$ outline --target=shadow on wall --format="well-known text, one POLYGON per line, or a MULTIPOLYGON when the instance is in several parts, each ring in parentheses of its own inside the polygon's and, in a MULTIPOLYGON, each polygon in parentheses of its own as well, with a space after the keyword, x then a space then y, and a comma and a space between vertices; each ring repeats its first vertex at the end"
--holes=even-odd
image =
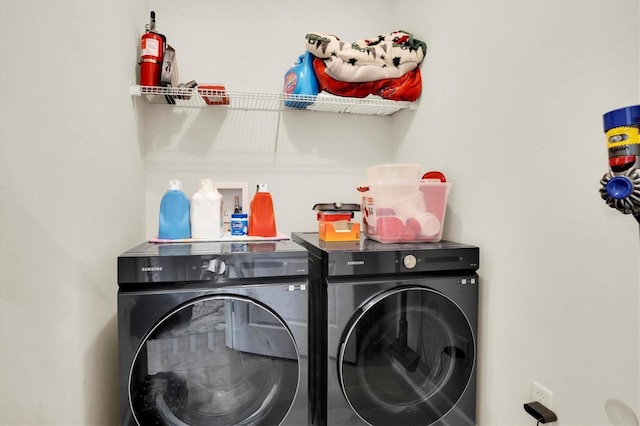
POLYGON ((179 149, 194 155, 201 155, 210 149, 213 141, 220 132, 227 115, 227 108, 213 108, 209 109, 180 107, 174 107, 167 105, 157 105, 147 104, 138 97, 134 97, 134 104, 138 128, 145 130, 138 135, 141 141, 147 140, 147 150, 164 149, 179 149))
POLYGON ((100 331, 84 356, 83 368, 84 386, 84 425, 113 425, 118 424, 119 403, 118 394, 118 365, 117 318, 114 314, 100 331))
POLYGON ((392 118, 386 117, 288 110, 278 111, 255 111, 215 109, 193 110, 167 108, 161 105, 147 105, 152 114, 147 113, 145 128, 147 142, 145 160, 147 171, 166 171, 173 167, 182 170, 199 170, 203 168, 236 172, 240 170, 259 171, 302 172, 317 171, 321 173, 328 171, 363 169, 370 165, 390 162, 397 147, 397 141, 391 139, 392 118))
POLYGON ((307 156, 305 160, 324 165, 329 165, 333 168, 364 169, 370 165, 390 162, 390 158, 394 156, 397 146, 397 141, 391 139, 392 117, 371 116, 351 114, 339 114, 324 112, 316 112, 288 110, 283 113, 281 135, 286 136, 280 145, 282 154, 293 153, 307 156))

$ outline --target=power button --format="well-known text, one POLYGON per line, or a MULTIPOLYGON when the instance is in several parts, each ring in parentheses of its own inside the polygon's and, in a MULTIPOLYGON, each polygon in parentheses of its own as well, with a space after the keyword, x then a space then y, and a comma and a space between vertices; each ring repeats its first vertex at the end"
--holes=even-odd
POLYGON ((412 269, 416 266, 417 262, 416 258, 414 255, 408 254, 410 255, 405 256, 403 260, 403 262, 404 266, 408 269, 412 269))

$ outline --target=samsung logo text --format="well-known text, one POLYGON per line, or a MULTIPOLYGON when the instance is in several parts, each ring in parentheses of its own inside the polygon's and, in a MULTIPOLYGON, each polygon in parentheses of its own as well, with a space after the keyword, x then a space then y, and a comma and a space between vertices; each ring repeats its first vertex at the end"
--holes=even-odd
POLYGON ((355 260, 353 261, 347 261, 347 265, 351 266, 356 265, 364 265, 365 263, 365 261, 361 260, 355 260))
POLYGON ((161 271, 164 269, 160 266, 153 266, 149 267, 142 267, 141 270, 143 272, 154 272, 161 271))

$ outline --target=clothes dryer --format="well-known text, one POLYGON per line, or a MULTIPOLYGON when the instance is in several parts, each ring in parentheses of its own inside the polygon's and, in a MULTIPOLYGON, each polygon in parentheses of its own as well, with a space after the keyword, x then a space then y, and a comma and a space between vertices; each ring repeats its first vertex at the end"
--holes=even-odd
POLYGON ((291 241, 142 244, 118 256, 118 332, 120 371, 120 415, 122 425, 302 425, 308 422, 307 274, 308 263, 306 250, 291 241))
POLYGON ((319 240, 317 233, 293 233, 291 238, 309 250, 310 316, 310 423, 316 425, 475 425, 476 393, 478 284, 479 248, 474 246, 452 242, 383 244, 365 238, 357 242, 326 242, 319 240))

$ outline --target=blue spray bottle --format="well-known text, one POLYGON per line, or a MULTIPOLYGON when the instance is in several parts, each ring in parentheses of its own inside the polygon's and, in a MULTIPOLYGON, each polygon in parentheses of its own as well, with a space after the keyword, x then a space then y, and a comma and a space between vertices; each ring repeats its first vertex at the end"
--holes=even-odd
POLYGON ((300 55, 294 65, 286 73, 284 77, 284 93, 287 95, 302 95, 299 97, 294 96, 292 100, 288 98, 285 102, 285 106, 294 108, 303 109, 310 105, 315 101, 315 97, 318 93, 318 83, 313 66, 313 62, 314 56, 307 50, 304 54, 300 55))

